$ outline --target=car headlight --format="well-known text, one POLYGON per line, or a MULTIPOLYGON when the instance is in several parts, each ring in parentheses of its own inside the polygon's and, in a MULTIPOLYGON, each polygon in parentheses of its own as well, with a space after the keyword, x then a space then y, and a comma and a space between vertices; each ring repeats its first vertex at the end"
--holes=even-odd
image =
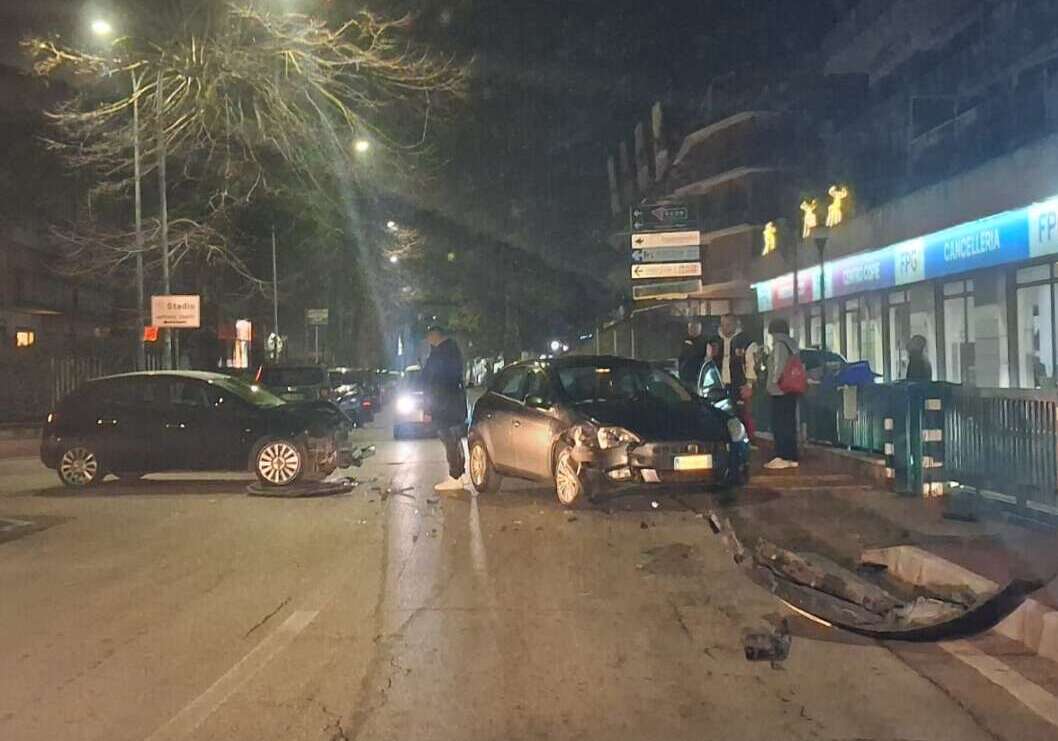
POLYGON ((726 422, 729 435, 732 442, 743 442, 748 440, 747 432, 743 423, 736 417, 730 417, 726 422))
POLYGON ((415 411, 416 407, 416 400, 411 396, 402 396, 397 399, 396 407, 399 414, 406 415, 415 411))
POLYGON ((603 427, 598 430, 597 439, 599 448, 604 450, 617 447, 623 444, 637 444, 642 442, 640 438, 632 432, 620 427, 603 427))

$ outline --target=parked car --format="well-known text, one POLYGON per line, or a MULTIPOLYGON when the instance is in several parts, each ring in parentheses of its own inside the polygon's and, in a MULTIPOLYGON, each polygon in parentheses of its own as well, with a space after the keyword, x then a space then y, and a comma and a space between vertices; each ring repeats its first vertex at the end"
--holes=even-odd
POLYGON ((346 414, 358 424, 373 422, 378 405, 371 393, 366 390, 361 382, 362 372, 346 368, 332 368, 329 372, 329 376, 332 393, 332 398, 346 414))
POLYGON ((668 372, 641 361, 605 356, 569 356, 556 359, 520 362, 503 369, 475 406, 469 436, 471 481, 480 492, 496 491, 503 475, 554 483, 560 503, 570 507, 630 484, 653 486, 682 483, 716 483, 730 485, 743 483, 748 475, 748 441, 744 427, 736 416, 720 410, 694 394, 668 372))
POLYGON ((394 409, 395 419, 393 429, 393 435, 396 440, 426 435, 432 431, 432 425, 424 420, 424 396, 422 386, 421 368, 417 366, 410 366, 405 372, 403 377, 397 386, 394 409))
POLYGON ((147 473, 176 470, 252 470, 263 485, 287 486, 303 480, 326 477, 340 464, 349 465, 342 457, 349 451, 349 421, 332 402, 288 403, 264 389, 218 373, 175 371, 123 374, 90 381, 62 400, 48 416, 42 432, 41 459, 44 465, 55 470, 65 485, 80 488, 98 483, 108 472, 122 478, 139 478, 147 473))
POLYGON ((325 368, 314 366, 261 366, 256 376, 256 383, 286 401, 331 400, 333 395, 330 377, 325 368))
POLYGON ((809 379, 819 383, 825 378, 837 375, 849 362, 839 353, 813 347, 800 350, 799 354, 809 379))

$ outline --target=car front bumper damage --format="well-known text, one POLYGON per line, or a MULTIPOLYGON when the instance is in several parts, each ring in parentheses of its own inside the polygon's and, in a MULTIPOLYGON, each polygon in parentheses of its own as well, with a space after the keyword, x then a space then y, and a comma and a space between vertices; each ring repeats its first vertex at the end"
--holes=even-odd
POLYGON ((744 469, 748 460, 749 445, 745 442, 693 441, 649 442, 634 445, 625 445, 603 450, 582 445, 574 446, 573 457, 581 466, 582 475, 595 491, 600 493, 626 486, 645 486, 695 484, 736 485, 742 483, 744 469), (696 458, 701 466, 702 456, 710 456, 707 467, 681 470, 677 468, 677 458, 684 459, 696 458))

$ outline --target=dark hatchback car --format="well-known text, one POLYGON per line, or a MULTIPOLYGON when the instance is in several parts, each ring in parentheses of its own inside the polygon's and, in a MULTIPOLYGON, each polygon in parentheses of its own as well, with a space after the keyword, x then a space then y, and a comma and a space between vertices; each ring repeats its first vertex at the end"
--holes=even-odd
POLYGON ((262 366, 259 370, 255 382, 285 401, 329 400, 333 397, 331 378, 326 368, 314 366, 262 366))
POLYGON ((287 486, 306 479, 325 477, 337 468, 348 438, 349 420, 331 402, 288 403, 261 388, 218 373, 175 371, 125 374, 92 380, 62 400, 48 416, 42 434, 41 459, 67 486, 82 487, 98 483, 108 472, 122 478, 138 478, 147 473, 177 470, 206 470, 253 471, 264 486, 287 486))
POLYGON ((603 356, 573 356, 513 364, 502 371, 475 406, 469 437, 471 481, 479 491, 496 491, 503 475, 554 483, 560 503, 572 507, 603 493, 626 485, 693 484, 740 484, 747 479, 749 446, 744 427, 736 417, 717 409, 687 389, 671 374, 641 361, 603 356))

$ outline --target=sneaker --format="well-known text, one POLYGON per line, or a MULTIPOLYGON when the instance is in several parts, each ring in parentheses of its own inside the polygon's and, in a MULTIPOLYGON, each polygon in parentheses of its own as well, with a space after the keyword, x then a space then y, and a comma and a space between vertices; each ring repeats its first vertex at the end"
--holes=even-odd
POLYGON ((435 490, 440 491, 454 491, 463 490, 465 487, 463 481, 449 476, 443 481, 435 485, 435 490))
POLYGON ((770 461, 763 466, 765 469, 774 470, 785 468, 787 462, 779 457, 775 457, 770 461))

